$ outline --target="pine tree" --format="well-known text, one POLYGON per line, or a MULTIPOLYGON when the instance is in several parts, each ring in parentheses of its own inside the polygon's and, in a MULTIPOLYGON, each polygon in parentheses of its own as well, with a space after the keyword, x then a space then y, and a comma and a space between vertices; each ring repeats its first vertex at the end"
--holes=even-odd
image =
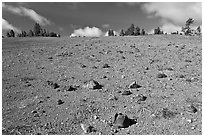
POLYGON ((142 28, 141 35, 145 35, 146 34, 144 28, 143 30, 142 28))
POLYGON ((22 31, 21 35, 22 37, 26 37, 27 35, 26 31, 22 31))
POLYGON ((190 27, 191 23, 192 25, 194 21, 194 19, 190 18, 186 21, 185 27, 182 27, 182 31, 186 34, 184 35, 191 35, 192 31, 192 29, 190 27))
POLYGON ((202 34, 201 33, 201 27, 199 25, 196 30, 198 35, 202 34))
POLYGON ((15 32, 12 30, 10 30, 10 37, 15 37, 15 32))
POLYGON ((140 28, 137 26, 135 29, 135 36, 141 35, 140 34, 140 28))
POLYGON ((154 34, 159 35, 159 34, 163 34, 163 30, 162 32, 159 27, 158 28, 154 30, 154 34))
POLYGON ((42 30, 41 26, 37 23, 36 22, 33 29, 34 35, 35 36, 40 36, 41 30, 42 30))
POLYGON ((120 31, 120 36, 124 36, 125 35, 123 29, 120 31))
POLYGON ((114 36, 114 32, 111 28, 109 31, 108 29, 108 36, 114 36))
POLYGON ((34 35, 33 31, 31 30, 29 30, 28 35, 29 37, 33 37, 34 35))
POLYGON ((125 33, 125 35, 134 35, 134 31, 135 29, 134 24, 131 24, 131 25, 125 33))
POLYGON ((9 31, 8 31, 6 35, 7 37, 11 37, 9 31))

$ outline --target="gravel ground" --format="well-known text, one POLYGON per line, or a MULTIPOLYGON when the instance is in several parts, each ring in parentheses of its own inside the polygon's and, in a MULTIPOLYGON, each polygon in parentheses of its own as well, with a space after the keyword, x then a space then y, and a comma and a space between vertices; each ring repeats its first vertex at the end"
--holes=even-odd
POLYGON ((129 134, 136 135, 159 134, 161 135, 172 134, 202 135, 202 41, 201 37, 193 36, 189 37, 185 36, 169 35, 155 36, 151 36, 125 37, 78 38, 6 38, 2 40, 2 134, 50 134, 69 135, 73 134, 116 135, 125 135, 129 134))

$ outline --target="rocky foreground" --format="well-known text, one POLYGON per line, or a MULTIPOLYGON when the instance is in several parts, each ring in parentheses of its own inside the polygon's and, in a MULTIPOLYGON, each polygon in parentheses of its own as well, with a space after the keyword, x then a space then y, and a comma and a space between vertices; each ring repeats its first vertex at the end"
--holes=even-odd
POLYGON ((172 36, 164 35, 163 36, 117 37, 87 38, 29 38, 21 39, 17 38, 11 39, 6 38, 2 40, 2 127, 2 134, 63 134, 93 134, 97 135, 130 134, 136 135, 157 134, 202 134, 202 46, 201 37, 172 36))

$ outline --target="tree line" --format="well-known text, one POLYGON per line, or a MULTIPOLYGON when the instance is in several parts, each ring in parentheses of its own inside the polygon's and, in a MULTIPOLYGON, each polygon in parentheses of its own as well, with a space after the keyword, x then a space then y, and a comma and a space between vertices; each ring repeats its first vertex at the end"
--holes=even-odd
MULTIPOLYGON (((189 18, 186 22, 185 27, 182 27, 181 30, 180 34, 179 31, 173 32, 171 32, 171 34, 184 35, 182 34, 187 35, 201 35, 201 28, 199 25, 196 30, 194 30, 189 26, 193 24, 194 20, 191 18, 189 18), (181 33, 182 31, 183 33, 183 34, 181 33)), ((147 35, 147 34, 144 29, 141 29, 137 26, 136 28, 133 23, 132 25, 131 23, 131 25, 125 32, 122 28, 119 35, 120 36, 134 36, 143 35, 147 35)), ((154 29, 154 33, 152 34, 157 35, 161 35, 166 34, 168 33, 164 33, 162 29, 159 27, 158 27, 154 29)), ((109 29, 108 32, 108 36, 115 36, 114 31, 111 29, 109 29)))
POLYGON ((50 32, 45 29, 44 29, 37 23, 35 23, 33 29, 30 29, 28 32, 24 31, 20 32, 22 33, 15 34, 14 30, 9 30, 6 34, 7 37, 16 37, 14 36, 21 37, 60 37, 60 34, 58 34, 54 32, 50 32))
POLYGON ((119 35, 122 36, 135 36, 142 35, 146 35, 146 33, 144 29, 140 29, 137 25, 137 27, 134 26, 134 24, 131 24, 131 25, 125 32, 122 28, 119 35))

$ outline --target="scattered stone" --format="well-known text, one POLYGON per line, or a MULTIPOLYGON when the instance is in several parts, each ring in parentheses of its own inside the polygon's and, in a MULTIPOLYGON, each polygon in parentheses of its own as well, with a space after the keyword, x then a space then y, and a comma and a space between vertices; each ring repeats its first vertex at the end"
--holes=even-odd
POLYGON ((192 104, 188 105, 187 104, 186 111, 190 113, 195 113, 199 110, 192 104))
POLYGON ((133 93, 128 90, 126 90, 122 92, 122 95, 131 95, 133 93))
POLYGON ((149 70, 149 68, 147 67, 143 68, 146 70, 149 70))
POLYGON ((179 78, 184 78, 185 77, 182 73, 181 75, 180 73, 179 78))
POLYGON ((54 87, 52 88, 56 89, 60 87, 57 83, 53 83, 53 82, 48 80, 47 82, 49 86, 54 87))
POLYGON ((80 67, 83 68, 88 67, 86 65, 82 64, 81 63, 80 67))
POLYGON ((129 119, 128 116, 121 113, 118 114, 117 112, 114 117, 113 126, 120 128, 126 128, 130 126, 131 126, 131 125, 136 123, 136 120, 134 119, 129 119))
POLYGON ((48 59, 53 59, 53 57, 48 57, 48 59))
POLYGON ((95 119, 99 119, 99 117, 95 115, 94 118, 95 119))
POLYGON ((111 67, 107 64, 104 64, 103 67, 104 68, 108 68, 111 67))
POLYGON ((98 83, 98 82, 94 80, 90 80, 86 82, 85 83, 83 86, 84 88, 93 89, 93 90, 98 89, 102 89, 103 86, 98 83))
POLYGON ((69 91, 76 91, 78 87, 76 86, 71 86, 73 85, 69 86, 70 87, 66 90, 69 91))
POLYGON ((197 78, 189 78, 191 79, 186 79, 187 82, 196 82, 200 80, 197 78))
POLYGON ((188 123, 192 123, 194 121, 192 119, 188 119, 187 121, 188 123))
POLYGON ((135 80, 134 82, 129 85, 130 90, 131 89, 135 89, 143 87, 142 86, 137 84, 135 80))
POLYGON ((35 111, 34 109, 31 113, 33 114, 37 113, 36 109, 35 111))
POLYGON ((87 133, 96 132, 96 131, 93 126, 91 126, 87 124, 80 124, 82 129, 84 132, 85 133, 87 133))
POLYGON ((63 102, 60 98, 57 102, 59 106, 60 105, 64 103, 64 100, 63 102))
POLYGON ((157 78, 166 78, 167 76, 167 75, 163 73, 159 73, 157 76, 157 78))
POLYGON ((110 100, 118 100, 118 98, 116 96, 112 95, 111 96, 109 99, 110 100))
POLYGON ((171 71, 173 71, 173 68, 169 67, 167 68, 166 69, 166 70, 171 71))
POLYGON ((139 104, 143 101, 144 101, 148 98, 142 94, 141 94, 136 97, 138 98, 137 103, 139 104))

